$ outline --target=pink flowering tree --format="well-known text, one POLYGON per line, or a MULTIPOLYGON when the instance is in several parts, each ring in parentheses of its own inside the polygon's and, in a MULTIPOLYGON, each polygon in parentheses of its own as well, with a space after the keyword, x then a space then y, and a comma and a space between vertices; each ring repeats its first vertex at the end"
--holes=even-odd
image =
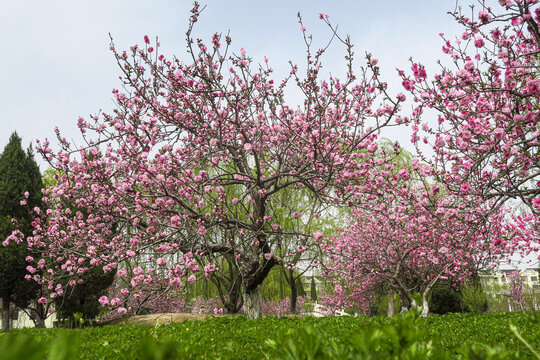
POLYGON ((381 82, 376 60, 370 58, 366 68, 354 75, 352 45, 337 35, 324 14, 320 16, 331 28, 335 37, 345 45, 347 74, 343 81, 334 77, 321 81, 323 49, 312 53, 309 37, 300 21, 307 47, 307 67, 302 77, 294 64, 285 80, 274 82, 271 78, 272 70, 267 61, 256 66, 243 49, 232 54, 230 37, 215 34, 207 45, 191 35, 201 11, 195 4, 187 33, 188 59, 184 61, 159 54, 159 44, 146 37, 143 47, 134 46, 128 51, 118 51, 110 44, 120 69, 123 91, 113 90, 117 107, 112 114, 104 113, 77 121, 86 144, 79 146, 71 145, 58 133, 59 149, 53 152, 48 141, 40 143, 39 151, 59 173, 57 185, 43 192, 48 209, 35 224, 33 235, 28 238, 29 245, 43 252, 43 262, 35 265, 44 273, 34 276, 54 294, 58 287, 57 274, 66 273, 75 279, 91 267, 100 266, 106 271, 115 270, 129 281, 126 294, 113 304, 120 308, 144 283, 166 279, 172 289, 201 276, 210 277, 221 270, 214 262, 200 267, 196 259, 209 254, 230 258, 239 271, 245 312, 252 319, 261 315, 259 286, 273 266, 287 263, 298 251, 295 245, 289 257, 279 253, 279 245, 286 238, 289 244, 310 247, 324 234, 311 233, 310 229, 284 231, 272 211, 279 206, 277 199, 283 191, 304 187, 319 201, 335 201, 348 194, 347 187, 352 183, 361 188, 374 163, 372 154, 378 149, 375 140, 380 129, 391 124, 401 102, 386 95, 386 84, 381 82), (284 95, 290 82, 305 95, 303 104, 296 108, 285 104, 284 95), (145 267, 132 267, 132 262, 145 260, 145 267), (380 106, 374 101, 386 99, 380 106))
POLYGON ((523 285, 524 287, 523 281, 520 275, 519 271, 514 271, 509 274, 510 286, 510 300, 514 309, 518 311, 523 311, 525 308, 525 302, 523 294, 523 285))
POLYGON ((328 307, 340 309, 355 306, 367 312, 374 298, 375 291, 383 287, 397 293, 413 307, 417 305, 411 294, 418 291, 422 297, 422 316, 428 316, 428 297, 435 284, 441 279, 452 277, 464 282, 480 269, 490 266, 499 258, 506 255, 513 242, 513 229, 505 225, 503 212, 490 213, 490 203, 475 204, 460 197, 452 197, 441 192, 441 187, 436 184, 428 186, 411 178, 410 171, 417 171, 425 176, 430 175, 431 165, 422 166, 413 158, 411 168, 401 167, 395 162, 372 172, 373 180, 378 183, 378 192, 363 196, 353 211, 348 226, 335 237, 324 240, 323 247, 326 257, 324 265, 324 275, 332 280, 335 286, 334 293, 325 300, 328 307))
POLYGON ((523 242, 538 241, 538 217, 540 213, 540 131, 539 127, 540 111, 538 99, 540 95, 540 85, 538 55, 540 48, 539 8, 537 0, 499 0, 499 5, 489 6, 485 1, 479 1, 480 8, 473 7, 470 15, 459 9, 451 14, 465 29, 456 40, 443 38, 445 42, 442 49, 455 66, 446 67, 429 78, 424 66, 413 62, 411 75, 401 72, 404 87, 411 93, 417 105, 411 117, 413 132, 412 140, 420 150, 422 143, 429 144, 435 155, 431 160, 424 156, 436 169, 437 180, 452 194, 475 197, 492 201, 494 211, 512 198, 527 209, 515 222, 520 231, 525 231, 523 242), (423 114, 426 109, 436 110, 438 119, 437 124, 430 123, 423 114))
POLYGON ((147 281, 137 287, 136 291, 129 291, 130 285, 124 277, 122 280, 118 279, 109 289, 106 295, 99 298, 99 302, 106 310, 100 321, 108 321, 128 315, 155 314, 156 313, 182 313, 187 311, 186 302, 183 296, 183 289, 179 288, 172 288, 170 282, 166 279, 147 281))

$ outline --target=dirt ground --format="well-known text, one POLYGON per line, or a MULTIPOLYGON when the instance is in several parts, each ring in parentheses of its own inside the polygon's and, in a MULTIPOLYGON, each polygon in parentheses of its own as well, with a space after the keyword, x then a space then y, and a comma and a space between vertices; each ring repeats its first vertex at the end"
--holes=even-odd
POLYGON ((189 320, 203 320, 209 315, 203 314, 177 313, 163 313, 159 314, 155 314, 141 315, 134 316, 124 319, 119 319, 106 323, 111 325, 122 324, 126 323, 130 325, 156 325, 158 322, 162 324, 168 324, 172 322, 181 322, 189 320))
MULTIPOLYGON (((113 320, 103 324, 104 325, 117 325, 121 324, 136 325, 148 325, 155 326, 158 322, 162 324, 168 324, 172 322, 178 322, 191 321, 204 320, 208 316, 217 316, 215 315, 183 313, 163 313, 159 314, 138 315, 127 318, 113 320)), ((278 317, 295 318, 301 318, 305 316, 301 315, 282 315, 278 317)), ((221 316, 225 316, 232 317, 240 315, 218 315, 221 316)), ((270 316, 275 316, 263 314, 263 317, 270 316)))

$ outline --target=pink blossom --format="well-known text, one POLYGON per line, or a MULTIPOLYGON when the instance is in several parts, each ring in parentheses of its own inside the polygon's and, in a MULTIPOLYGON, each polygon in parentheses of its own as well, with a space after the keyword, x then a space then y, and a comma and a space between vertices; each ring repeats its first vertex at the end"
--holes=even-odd
POLYGON ((106 306, 110 304, 109 300, 107 296, 101 296, 98 301, 101 305, 102 306, 106 306))
POLYGON ((404 180, 407 180, 411 178, 411 176, 407 170, 403 169, 399 171, 399 173, 400 177, 404 180))
POLYGON ((485 44, 484 40, 482 39, 484 38, 478 37, 480 38, 476 38, 474 42, 475 47, 480 48, 484 46, 485 44))
POLYGON ((217 270, 217 268, 215 264, 209 264, 205 266, 204 269, 205 272, 213 272, 217 270))
POLYGON ((119 307, 118 310, 117 309, 119 315, 123 315, 127 313, 127 310, 123 307, 119 307))
POLYGON ((117 275, 120 277, 126 277, 127 275, 127 270, 124 268, 122 268, 118 270, 117 275))
POLYGON ((272 258, 273 254, 274 253, 266 253, 265 252, 264 257, 266 260, 270 260, 272 258))
POLYGON ((462 183, 464 184, 461 184, 460 188, 461 192, 466 193, 468 193, 471 189, 471 188, 470 184, 466 183, 462 183))
POLYGON ((496 128, 494 131, 494 137, 499 140, 504 138, 505 135, 505 131, 501 128, 496 128))
POLYGON ((491 19, 491 17, 487 11, 484 10, 479 12, 478 17, 482 23, 486 23, 490 21, 491 19))
POLYGON ((165 258, 161 257, 159 258, 158 258, 156 263, 160 266, 166 266, 167 264, 167 260, 165 258))
POLYGON ((202 226, 200 226, 199 225, 198 230, 199 235, 203 236, 204 235, 205 235, 207 231, 206 227, 202 226))
POLYGON ((221 315, 223 313, 223 309, 221 308, 217 309, 219 308, 214 308, 213 311, 215 315, 221 315))
POLYGON ((367 147, 367 151, 370 153, 374 153, 377 151, 378 145, 376 143, 372 143, 367 147))
POLYGON ((116 297, 111 300, 110 301, 110 305, 115 306, 120 305, 121 303, 121 299, 116 297))

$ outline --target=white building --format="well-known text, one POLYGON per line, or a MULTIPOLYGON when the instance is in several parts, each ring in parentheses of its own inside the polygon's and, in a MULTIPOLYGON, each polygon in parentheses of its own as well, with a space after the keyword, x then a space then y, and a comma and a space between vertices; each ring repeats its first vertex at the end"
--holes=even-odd
MULTIPOLYGON (((11 309, 10 324, 10 329, 15 329, 29 327, 34 327, 34 323, 31 319, 26 312, 18 308, 11 309)), ((56 321, 56 313, 52 313, 45 321, 45 326, 52 329, 54 321, 56 321)), ((0 322, 3 315, 0 310, 0 322)))

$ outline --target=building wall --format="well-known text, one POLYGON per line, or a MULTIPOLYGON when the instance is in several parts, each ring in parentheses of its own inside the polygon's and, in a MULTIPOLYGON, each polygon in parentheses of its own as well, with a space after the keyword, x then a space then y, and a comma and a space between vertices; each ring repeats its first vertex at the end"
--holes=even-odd
MULTIPOLYGON (((12 314, 10 328, 15 329, 29 327, 34 327, 34 323, 28 315, 23 311, 19 309, 15 309, 12 314)), ((48 329, 53 327, 53 322, 56 321, 56 313, 52 313, 45 321, 45 325, 48 329)), ((0 310, 0 320, 2 317, 2 313, 0 310)))

